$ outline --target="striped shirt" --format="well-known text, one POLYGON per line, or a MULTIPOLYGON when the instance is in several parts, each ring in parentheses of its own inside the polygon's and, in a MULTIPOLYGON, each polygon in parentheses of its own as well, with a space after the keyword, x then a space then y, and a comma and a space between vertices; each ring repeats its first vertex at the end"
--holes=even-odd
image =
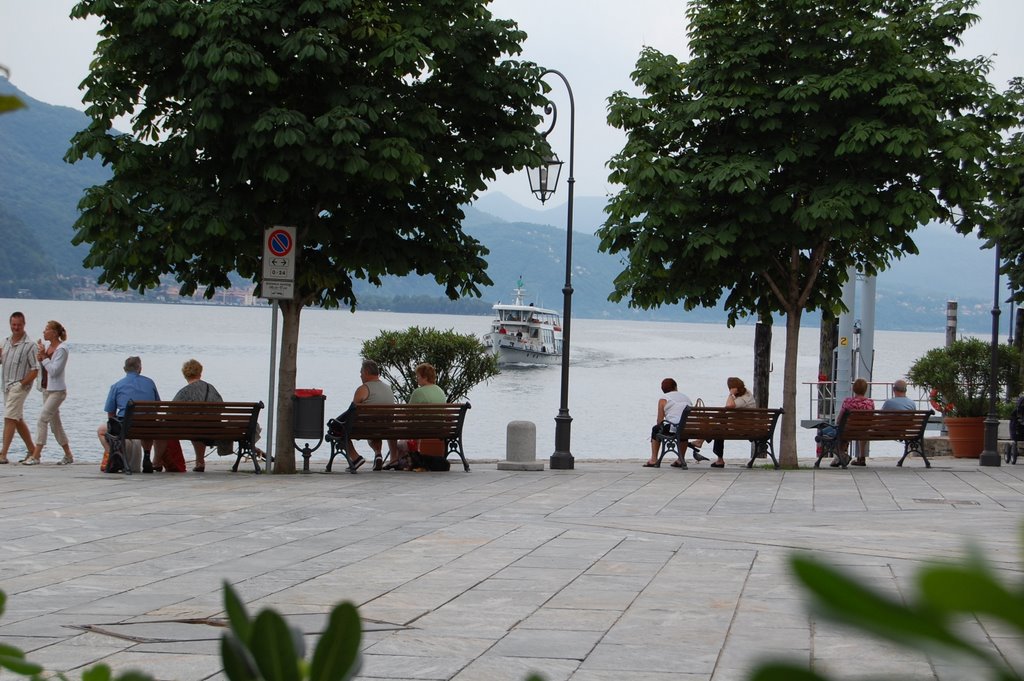
POLYGON ((30 371, 38 369, 37 350, 36 345, 29 338, 26 333, 20 342, 13 343, 10 337, 4 340, 1 359, 2 365, 2 383, 5 391, 14 383, 21 382, 30 371))

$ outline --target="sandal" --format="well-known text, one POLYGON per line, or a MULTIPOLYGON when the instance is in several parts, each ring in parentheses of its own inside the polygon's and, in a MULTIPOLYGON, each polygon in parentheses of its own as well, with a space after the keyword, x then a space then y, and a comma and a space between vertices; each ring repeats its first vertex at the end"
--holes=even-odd
POLYGON ((381 471, 383 468, 383 459, 381 456, 377 456, 374 458, 373 471, 381 471))
POLYGON ((198 465, 193 468, 193 472, 201 473, 205 472, 205 465, 198 465))
POLYGON ((359 455, 359 458, 352 462, 349 467, 349 472, 354 474, 360 466, 361 467, 366 462, 365 458, 359 455))
POLYGON ((717 461, 710 464, 710 467, 719 468, 724 468, 725 466, 724 462, 717 462, 717 461))
POLYGON ((680 459, 670 464, 672 468, 673 467, 679 468, 683 467, 683 463, 680 459))
POLYGON ((643 464, 643 467, 660 467, 659 463, 655 462, 656 463, 647 462, 643 464))

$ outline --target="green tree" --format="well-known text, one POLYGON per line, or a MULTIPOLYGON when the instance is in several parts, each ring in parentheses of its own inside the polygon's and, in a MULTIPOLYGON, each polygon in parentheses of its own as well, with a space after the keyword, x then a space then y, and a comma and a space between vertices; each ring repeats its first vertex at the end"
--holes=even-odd
POLYGON ((609 201, 607 222, 599 231, 602 250, 628 256, 611 298, 645 308, 682 301, 687 310, 724 301, 731 324, 744 315, 783 314, 787 322, 780 463, 796 466, 797 352, 801 314, 816 309, 837 313, 849 266, 873 275, 895 257, 918 252, 910 233, 929 220, 946 220, 965 233, 985 220, 985 162, 999 135, 985 107, 997 95, 986 79, 988 61, 953 58, 961 35, 978 18, 969 13, 975 0, 865 0, 853 3, 812 0, 692 0, 688 8, 690 61, 684 63, 650 48, 643 51, 632 76, 642 95, 612 94, 608 121, 628 135, 622 151, 610 160, 610 180, 624 187, 609 201))
MULTIPOLYGON (((480 294, 478 286, 491 284, 485 272, 485 248, 461 229, 462 210, 498 171, 510 172, 538 159, 547 146, 535 130, 544 99, 537 65, 512 60, 526 36, 513 22, 493 18, 483 0, 412 3, 395 0, 208 0, 82 0, 72 11, 73 18, 98 17, 102 22, 96 57, 84 82, 89 126, 74 136, 67 160, 98 157, 114 171, 109 182, 86 190, 74 242, 91 244, 85 265, 102 269, 101 284, 144 292, 169 273, 180 282, 183 296, 230 287, 229 272, 260 282, 263 229, 275 225, 297 226, 294 298, 281 301, 283 323, 278 398, 278 432, 289 433, 300 315, 303 306, 357 306, 352 284, 357 277, 378 285, 384 275, 431 274, 450 298, 480 294), (113 134, 112 121, 131 114, 132 134, 113 134)), ((277 472, 294 472, 296 458, 289 438, 278 440, 277 472)))
MULTIPOLYGON (((7 113, 25 107, 24 103, 17 97, 13 95, 0 94, 0 114, 7 113)), ((10 72, 5 66, 0 65, 0 75, 6 78, 9 78, 10 72)))
POLYGON ((437 383, 445 392, 450 403, 464 401, 472 387, 500 373, 496 356, 487 350, 478 337, 470 334, 460 334, 451 329, 444 331, 428 328, 412 327, 404 331, 385 331, 362 345, 361 356, 379 363, 382 378, 390 384, 398 400, 405 403, 418 385, 414 368, 423 361, 433 365, 437 373, 437 383))
POLYGON ((1024 303, 1024 129, 1024 78, 1016 78, 1011 83, 1004 100, 1009 109, 1006 113, 1015 121, 1016 130, 1008 136, 1001 148, 994 165, 995 187, 991 195, 997 211, 992 230, 986 233, 999 241, 1003 263, 1001 271, 1008 276, 1014 300, 1019 303, 1024 303))

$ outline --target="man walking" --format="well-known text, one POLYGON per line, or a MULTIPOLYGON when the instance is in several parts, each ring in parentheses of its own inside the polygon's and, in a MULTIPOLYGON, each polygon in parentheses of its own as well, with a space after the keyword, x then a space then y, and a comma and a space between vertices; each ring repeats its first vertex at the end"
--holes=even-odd
POLYGON ((29 460, 32 456, 34 448, 29 428, 23 417, 23 407, 38 371, 38 363, 35 344, 30 341, 25 331, 25 318, 22 312, 14 312, 9 319, 11 334, 4 342, 0 351, 0 362, 2 362, 2 385, 4 393, 4 419, 2 449, 0 453, 0 464, 8 464, 8 452, 16 430, 29 450, 24 460, 29 460))

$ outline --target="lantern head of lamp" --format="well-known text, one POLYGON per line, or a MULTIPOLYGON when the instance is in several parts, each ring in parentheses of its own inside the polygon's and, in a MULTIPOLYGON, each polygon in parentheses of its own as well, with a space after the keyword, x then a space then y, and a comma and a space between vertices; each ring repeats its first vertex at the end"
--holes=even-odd
POLYGON ((531 192, 543 203, 547 201, 555 192, 563 162, 558 159, 557 155, 551 154, 540 166, 527 169, 531 192))

